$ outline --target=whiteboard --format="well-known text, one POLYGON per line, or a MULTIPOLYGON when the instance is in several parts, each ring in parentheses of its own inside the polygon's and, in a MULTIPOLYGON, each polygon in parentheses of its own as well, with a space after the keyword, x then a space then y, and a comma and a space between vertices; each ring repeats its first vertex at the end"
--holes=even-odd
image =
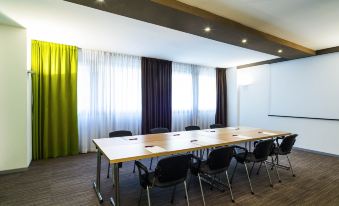
POLYGON ((321 55, 313 57, 289 61, 270 65, 270 108, 269 114, 272 115, 293 116, 318 118, 339 119, 339 53, 333 53, 331 54, 321 55))

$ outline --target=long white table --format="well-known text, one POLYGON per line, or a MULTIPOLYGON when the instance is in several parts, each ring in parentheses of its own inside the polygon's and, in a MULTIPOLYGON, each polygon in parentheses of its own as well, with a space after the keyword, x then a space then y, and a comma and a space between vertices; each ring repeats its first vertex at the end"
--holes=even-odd
POLYGON ((111 205, 120 206, 119 173, 119 168, 118 163, 156 157, 195 151, 208 148, 250 142, 263 139, 267 139, 290 134, 289 132, 267 130, 263 129, 246 127, 235 128, 227 127, 228 128, 212 129, 166 133, 158 134, 140 135, 112 138, 92 139, 97 149, 97 164, 96 181, 92 183, 100 203, 103 200, 100 189, 101 157, 103 155, 108 159, 112 166, 112 175, 114 183, 114 197, 110 198, 111 205), (149 150, 150 146, 152 147, 156 151, 149 150))

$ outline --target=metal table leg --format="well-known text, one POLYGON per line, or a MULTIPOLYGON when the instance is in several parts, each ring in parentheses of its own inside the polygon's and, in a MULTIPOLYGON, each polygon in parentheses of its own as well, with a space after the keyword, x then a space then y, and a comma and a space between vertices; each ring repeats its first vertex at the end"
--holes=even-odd
POLYGON ((114 182, 114 196, 110 198, 110 203, 114 206, 120 206, 120 198, 119 181, 119 167, 118 163, 114 163, 112 167, 112 175, 114 182))
POLYGON ((93 182, 93 187, 95 191, 99 201, 101 204, 103 201, 103 200, 100 189, 100 182, 101 166, 101 152, 98 148, 97 153, 97 168, 96 177, 96 181, 93 182))

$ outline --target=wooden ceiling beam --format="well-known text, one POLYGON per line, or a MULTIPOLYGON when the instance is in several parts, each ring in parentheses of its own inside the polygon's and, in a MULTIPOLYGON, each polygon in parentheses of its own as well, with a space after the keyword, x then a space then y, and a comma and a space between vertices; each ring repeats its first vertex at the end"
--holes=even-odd
MULTIPOLYGON (((267 64, 272 64, 286 61, 293 60, 291 59, 280 58, 277 58, 273 59, 265 61, 256 62, 248 64, 242 65, 237 66, 237 69, 241 69, 251 67, 267 64)), ((327 48, 315 51, 316 55, 315 56, 327 54, 339 52, 339 46, 334 47, 328 48, 327 48)), ((307 58, 305 57, 300 57, 303 58, 307 58)), ((300 58, 295 58, 298 59, 300 58)))
POLYGON ((295 59, 315 55, 315 51, 305 47, 283 39, 254 29, 234 21, 186 4, 180 2, 175 0, 107 0, 103 3, 100 3, 95 0, 66 0, 66 1, 105 11, 139 20, 184 32, 210 39, 229 44, 277 56, 286 59, 295 59), (204 29, 207 25, 211 28, 211 32, 205 32, 204 29), (244 38, 248 40, 245 44, 241 42, 244 38), (282 53, 276 52, 281 49, 282 53))

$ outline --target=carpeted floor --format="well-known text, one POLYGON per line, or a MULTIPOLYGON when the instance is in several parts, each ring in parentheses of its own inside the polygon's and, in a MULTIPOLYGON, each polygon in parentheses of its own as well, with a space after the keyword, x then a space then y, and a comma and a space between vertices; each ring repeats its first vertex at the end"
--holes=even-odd
MULTIPOLYGON (((302 151, 294 150, 290 157, 297 177, 293 177, 289 171, 279 169, 283 183, 278 183, 275 174, 272 170, 271 175, 274 182, 274 188, 270 188, 266 172, 263 169, 259 175, 252 175, 252 181, 255 195, 251 195, 244 167, 240 165, 235 176, 233 184, 233 190, 236 202, 232 203, 228 191, 222 192, 210 189, 208 185, 204 184, 205 197, 207 205, 246 205, 250 206, 269 205, 328 205, 339 206, 339 158, 320 155, 302 151)), ((73 205, 100 205, 92 187, 92 182, 95 178, 96 164, 96 153, 91 153, 68 157, 37 161, 33 161, 27 171, 18 173, 4 175, 0 175, 0 205, 73 205)), ((122 205, 137 205, 140 190, 137 173, 133 174, 133 163, 123 163, 120 176, 122 205)), ((152 205, 158 205, 165 206, 170 205, 170 200, 172 189, 152 189, 151 194, 152 205)), ((102 188, 104 201, 103 205, 109 205, 108 199, 112 194, 112 179, 106 179, 107 161, 103 156, 102 163, 102 188)), ((189 197, 192 206, 202 205, 201 195, 197 179, 193 177, 189 197)), ((186 205, 183 186, 177 188, 174 205, 186 205)), ((142 205, 147 205, 146 196, 143 196, 142 205)), ((233 170, 234 162, 229 171, 230 175, 233 170)), ((283 156, 282 163, 287 164, 283 156)), ((142 161, 148 165, 148 160, 142 161)))

